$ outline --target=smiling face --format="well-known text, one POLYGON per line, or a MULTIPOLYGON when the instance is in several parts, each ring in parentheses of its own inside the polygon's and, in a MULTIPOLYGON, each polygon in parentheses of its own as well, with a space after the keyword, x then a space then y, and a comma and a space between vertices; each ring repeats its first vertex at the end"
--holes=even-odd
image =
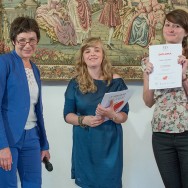
POLYGON ((101 66, 103 59, 103 52, 102 47, 100 43, 96 43, 95 45, 88 47, 83 51, 83 59, 86 64, 88 68, 95 68, 99 67, 97 68, 101 67, 101 66))
POLYGON ((171 22, 166 19, 165 22, 163 29, 163 35, 166 41, 166 43, 173 44, 175 44, 182 43, 183 39, 187 34, 183 27, 182 28, 179 24, 175 24, 171 22))
POLYGON ((36 50, 37 45, 37 41, 38 41, 37 36, 35 32, 25 32, 18 34, 14 42, 13 43, 15 46, 15 50, 18 55, 24 60, 28 61, 35 52, 36 50), (24 41, 28 42, 24 45, 21 44, 25 42, 24 41), (32 41, 36 41, 36 42, 34 42, 32 41), (29 43, 30 41, 30 45, 29 43), (35 44, 32 44, 33 43, 35 44))

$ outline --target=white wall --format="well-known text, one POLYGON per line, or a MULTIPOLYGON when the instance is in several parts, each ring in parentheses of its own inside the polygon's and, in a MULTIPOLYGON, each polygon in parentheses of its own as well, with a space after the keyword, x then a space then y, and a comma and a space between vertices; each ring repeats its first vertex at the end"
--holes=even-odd
MULTIPOLYGON (((150 123, 152 116, 153 109, 150 109, 145 106, 142 99, 142 82, 133 83, 129 82, 127 85, 129 89, 133 89, 134 93, 129 103, 130 105, 129 120, 123 125, 124 135, 124 163, 123 184, 123 188, 164 188, 163 184, 158 171, 153 155, 151 141, 151 130, 150 123)), ((71 160, 72 138, 72 125, 66 124, 63 119, 64 93, 68 82, 43 82, 42 93, 43 91, 43 98, 44 116, 47 134, 50 145, 51 161, 55 169, 51 172, 46 171, 43 165, 43 188, 76 188, 74 181, 70 179, 71 160)))

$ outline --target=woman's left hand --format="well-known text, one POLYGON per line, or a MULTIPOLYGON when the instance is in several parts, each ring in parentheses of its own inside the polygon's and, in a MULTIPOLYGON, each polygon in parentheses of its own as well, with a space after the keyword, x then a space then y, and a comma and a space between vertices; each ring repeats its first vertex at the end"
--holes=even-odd
POLYGON ((43 158, 46 157, 49 161, 50 157, 50 154, 48 150, 43 150, 45 151, 41 151, 41 161, 43 161, 43 158))
POLYGON ((109 117, 107 118, 112 119, 116 114, 116 112, 114 110, 114 105, 113 101, 111 101, 110 106, 106 108, 105 108, 100 104, 98 104, 96 111, 96 115, 99 115, 105 117, 109 117))
MULTIPOLYGON (((182 65, 182 76, 184 76, 182 77, 186 76, 187 69, 188 65, 188 61, 185 56, 181 55, 180 55, 178 59, 178 63, 182 65)), ((183 78, 183 79, 184 79, 185 78, 183 78)))

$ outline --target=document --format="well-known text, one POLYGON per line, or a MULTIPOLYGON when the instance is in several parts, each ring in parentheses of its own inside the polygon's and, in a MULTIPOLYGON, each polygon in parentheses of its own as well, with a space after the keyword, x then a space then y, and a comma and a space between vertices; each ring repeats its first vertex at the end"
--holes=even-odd
MULTIPOLYGON (((102 100, 101 105, 106 108, 110 106, 110 102, 113 101, 114 107, 114 111, 117 112, 121 111, 121 110, 125 105, 131 97, 133 93, 133 92, 134 91, 126 89, 128 90, 124 90, 115 92, 105 93, 105 94, 102 100)), ((107 118, 105 118, 105 121, 109 119, 107 118)))
POLYGON ((182 54, 182 44, 166 44, 162 45, 157 45, 149 46, 149 61, 153 64, 154 68, 153 71, 149 76, 149 89, 161 89, 172 88, 181 87, 182 85, 182 67, 178 62, 178 56, 182 54))

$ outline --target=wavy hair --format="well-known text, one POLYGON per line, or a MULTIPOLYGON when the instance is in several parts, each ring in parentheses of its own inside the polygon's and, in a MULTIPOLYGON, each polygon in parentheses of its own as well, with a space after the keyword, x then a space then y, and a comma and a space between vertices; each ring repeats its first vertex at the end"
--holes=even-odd
POLYGON ((187 37, 188 33, 188 13, 185 11, 181 9, 178 9, 174 10, 170 12, 166 15, 166 19, 171 22, 175 24, 179 24, 185 31, 187 34, 183 39, 182 43, 183 51, 183 55, 185 55, 187 59, 188 57, 188 46, 187 41, 188 35, 187 37))
POLYGON ((27 32, 25 33, 30 32, 35 32, 37 37, 38 42, 40 39, 40 33, 39 26, 36 20, 32 18, 28 17, 19 17, 15 18, 11 24, 10 31, 10 35, 9 33, 11 41, 14 41, 15 42, 17 35, 19 35, 20 33, 27 32))
POLYGON ((106 55, 106 51, 102 42, 100 38, 96 37, 92 37, 83 41, 77 57, 75 66, 76 68, 76 80, 78 83, 80 91, 85 94, 86 93, 91 92, 93 93, 97 91, 97 87, 94 82, 94 80, 90 75, 88 71, 86 63, 84 61, 83 54, 86 49, 90 47, 94 47, 98 44, 100 44, 102 48, 103 55, 103 59, 101 65, 101 69, 104 82, 105 81, 107 81, 108 86, 113 78, 113 71, 112 66, 106 55))

